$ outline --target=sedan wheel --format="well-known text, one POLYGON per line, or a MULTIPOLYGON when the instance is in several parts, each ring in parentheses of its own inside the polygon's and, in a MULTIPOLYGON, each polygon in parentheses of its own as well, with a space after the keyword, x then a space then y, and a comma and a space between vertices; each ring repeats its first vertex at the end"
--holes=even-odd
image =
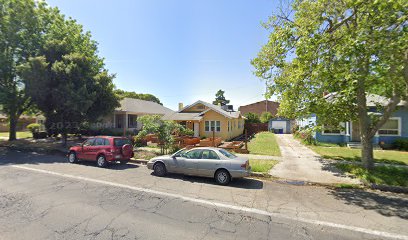
POLYGON ((76 163, 78 161, 76 156, 75 152, 70 152, 68 158, 69 162, 72 163, 76 163))
POLYGON ((215 179, 218 184, 223 185, 228 185, 231 180, 231 178, 229 172, 225 170, 218 170, 215 175, 215 179))
POLYGON ((166 169, 165 165, 162 163, 156 163, 154 166, 154 174, 157 176, 161 177, 165 176, 167 172, 166 169))
POLYGON ((102 167, 102 168, 107 166, 107 162, 105 157, 102 155, 98 157, 97 161, 97 165, 98 167, 102 167))

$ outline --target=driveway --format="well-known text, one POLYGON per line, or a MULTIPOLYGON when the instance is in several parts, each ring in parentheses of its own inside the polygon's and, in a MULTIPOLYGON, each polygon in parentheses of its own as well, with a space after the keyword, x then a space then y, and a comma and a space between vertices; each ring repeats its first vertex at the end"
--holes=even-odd
POLYGON ((350 189, 337 190, 313 186, 298 186, 247 178, 233 181, 230 186, 219 186, 211 179, 173 175, 162 178, 154 176, 144 165, 113 165, 105 169, 95 167, 93 163, 68 164, 66 158, 48 155, 0 151, 0 239, 147 239, 326 239, 408 239, 407 221, 408 206, 407 195, 350 189))
POLYGON ((294 180, 305 181, 317 183, 332 184, 337 184, 341 183, 348 184, 358 184, 360 183, 358 179, 354 179, 344 175, 332 165, 323 161, 319 155, 315 153, 307 147, 303 145, 290 134, 276 134, 277 141, 280 147, 281 153, 282 154, 281 161, 269 173, 274 176, 285 179, 294 180))

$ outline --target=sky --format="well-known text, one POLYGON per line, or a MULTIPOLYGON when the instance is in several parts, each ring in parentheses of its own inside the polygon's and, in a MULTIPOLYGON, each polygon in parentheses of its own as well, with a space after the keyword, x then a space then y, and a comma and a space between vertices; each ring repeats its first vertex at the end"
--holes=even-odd
POLYGON ((214 100, 216 92, 220 89, 225 90, 225 96, 236 109, 242 105, 264 100, 265 83, 254 75, 250 60, 256 57, 258 51, 268 40, 268 31, 261 26, 273 12, 277 11, 279 0, 46 0, 49 5, 60 9, 62 13, 77 20, 86 30, 91 32, 93 37, 99 44, 99 55, 105 58, 106 68, 117 75, 114 81, 117 88, 138 93, 150 93, 158 97, 165 106, 177 111, 179 102, 187 105, 199 100, 210 102, 214 100))

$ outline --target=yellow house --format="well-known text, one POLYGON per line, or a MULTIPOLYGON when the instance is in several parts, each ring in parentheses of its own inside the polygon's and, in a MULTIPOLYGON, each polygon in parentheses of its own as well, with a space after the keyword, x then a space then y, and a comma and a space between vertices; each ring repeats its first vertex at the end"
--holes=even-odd
POLYGON ((172 113, 164 116, 163 120, 172 120, 181 124, 194 131, 194 137, 211 137, 215 134, 215 137, 220 137, 224 140, 229 140, 242 134, 244 130, 244 118, 239 111, 234 111, 228 106, 218 106, 200 100, 185 107, 180 103, 178 112, 172 113))

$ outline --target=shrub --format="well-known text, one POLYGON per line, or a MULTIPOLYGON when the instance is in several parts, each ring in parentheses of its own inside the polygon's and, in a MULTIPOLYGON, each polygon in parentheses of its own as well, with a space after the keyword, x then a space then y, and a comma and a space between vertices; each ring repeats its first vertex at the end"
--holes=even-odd
POLYGON ((274 118, 273 117, 271 113, 269 112, 263 112, 260 117, 261 124, 262 123, 268 123, 270 119, 274 118))
POLYGON ((301 139, 302 142, 309 145, 314 145, 316 144, 316 140, 314 139, 313 134, 314 130, 312 129, 304 129, 300 131, 298 131, 293 135, 297 138, 301 139))
POLYGON ((260 120, 258 115, 254 113, 250 112, 249 112, 245 114, 245 123, 260 123, 260 120))
POLYGON ((393 145, 394 147, 395 148, 399 150, 408 151, 408 138, 401 138, 396 140, 395 141, 393 145))
POLYGON ((32 124, 27 125, 27 129, 31 132, 33 133, 38 132, 40 128, 40 124, 34 123, 30 123, 32 124))
POLYGON ((40 132, 36 131, 38 132, 33 132, 33 138, 36 139, 44 139, 48 137, 48 136, 47 132, 40 132))

